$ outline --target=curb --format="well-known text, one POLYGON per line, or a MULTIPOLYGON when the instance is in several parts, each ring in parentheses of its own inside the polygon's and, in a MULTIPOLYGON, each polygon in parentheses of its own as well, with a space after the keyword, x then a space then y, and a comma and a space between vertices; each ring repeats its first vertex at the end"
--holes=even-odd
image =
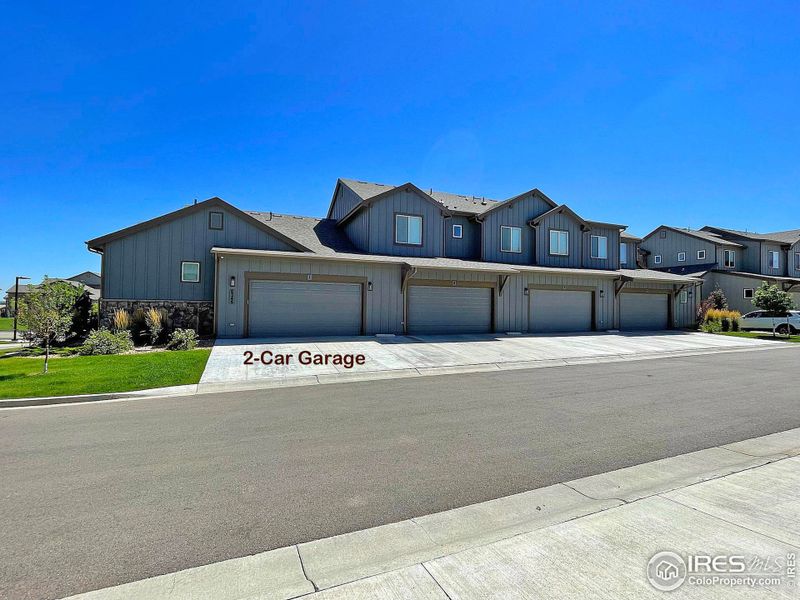
POLYGON ((800 346, 788 344, 782 346, 736 346, 722 349, 714 348, 631 354, 613 354, 499 363, 478 363, 452 366, 407 368, 378 371, 356 372, 343 372, 334 374, 307 375, 235 382, 211 382, 161 388, 156 388, 127 392, 48 397, 24 398, 0 400, 0 409, 44 406, 112 400, 139 399, 167 396, 182 396, 218 393, 255 391, 282 388, 349 383, 420 377, 531 369, 640 361, 669 358, 678 358, 714 354, 777 350, 797 350, 800 346))
POLYGON ((234 600, 260 597, 287 600, 409 567, 478 547, 636 503, 644 499, 757 468, 800 455, 800 432, 799 428, 663 459, 424 516, 189 569, 71 596, 72 600, 119 600, 130 597, 224 598, 234 600))

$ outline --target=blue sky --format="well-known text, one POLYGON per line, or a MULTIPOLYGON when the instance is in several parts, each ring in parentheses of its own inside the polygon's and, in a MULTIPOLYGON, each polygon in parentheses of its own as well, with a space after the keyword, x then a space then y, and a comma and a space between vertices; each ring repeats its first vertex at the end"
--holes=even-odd
POLYGON ((662 222, 678 226, 716 225, 765 231, 800 227, 800 14, 795 3, 639 3, 482 3, 322 2, 222 3, 199 1, 176 7, 169 3, 4 3, 0 30, 0 213, 3 217, 0 286, 9 287, 15 274, 64 276, 99 267, 99 258, 87 252, 83 241, 217 194, 244 209, 324 216, 337 176, 397 184, 411 179, 421 187, 503 199, 536 185, 557 202, 567 203, 586 218, 628 223, 632 232, 642 235, 662 222))

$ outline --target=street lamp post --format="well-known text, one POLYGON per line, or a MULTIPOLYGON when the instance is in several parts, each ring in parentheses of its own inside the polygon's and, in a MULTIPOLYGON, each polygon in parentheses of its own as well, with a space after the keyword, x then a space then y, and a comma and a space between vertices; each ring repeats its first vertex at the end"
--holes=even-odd
POLYGON ((27 280, 31 278, 23 276, 17 276, 15 282, 15 296, 14 319, 13 326, 14 330, 13 337, 13 341, 17 341, 18 312, 19 284, 20 280, 27 280))

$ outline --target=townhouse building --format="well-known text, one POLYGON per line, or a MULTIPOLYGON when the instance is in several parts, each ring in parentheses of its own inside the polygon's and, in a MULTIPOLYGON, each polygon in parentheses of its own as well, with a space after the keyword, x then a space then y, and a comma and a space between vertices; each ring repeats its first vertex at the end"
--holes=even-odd
POLYGON ((692 276, 704 280, 702 292, 706 297, 718 285, 726 295, 730 308, 745 313, 755 310, 752 302, 755 290, 763 283, 776 284, 792 295, 796 306, 800 307, 800 230, 796 229, 762 234, 708 226, 698 230, 678 228, 662 225, 644 237, 641 246, 646 266, 651 269, 692 276))
POLYGON ((89 249, 102 255, 101 314, 106 318, 115 308, 164 307, 175 326, 188 326, 223 337, 258 337, 396 334, 402 335, 664 329, 693 326, 702 278, 650 268, 642 261, 641 239, 625 233, 626 225, 588 220, 535 188, 502 201, 422 189, 410 182, 397 186, 343 179, 336 182, 326 217, 317 218, 244 210, 215 197, 86 242, 89 249))

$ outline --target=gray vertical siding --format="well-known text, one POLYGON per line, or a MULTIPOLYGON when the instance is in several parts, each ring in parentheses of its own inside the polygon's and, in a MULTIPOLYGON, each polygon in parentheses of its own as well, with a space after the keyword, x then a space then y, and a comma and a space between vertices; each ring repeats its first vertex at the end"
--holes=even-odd
POLYGON ((780 245, 763 242, 761 245, 761 274, 780 276, 786 276, 787 272, 787 267, 786 252, 780 245), (777 251, 780 258, 779 268, 775 269, 770 268, 769 265, 768 255, 770 251, 777 251))
POLYGON ((707 275, 704 279, 706 283, 703 293, 707 296, 718 286, 722 289, 726 297, 730 309, 738 311, 743 314, 755 310, 752 300, 744 298, 744 289, 750 288, 754 290, 760 287, 764 280, 721 272, 714 272, 707 275))
POLYGON ((797 259, 796 255, 800 254, 800 240, 792 246, 789 251, 789 262, 788 275, 791 277, 800 278, 800 268, 795 267, 797 259))
POLYGON ((535 231, 528 225, 528 221, 535 218, 551 209, 550 205, 540 198, 532 194, 528 194, 514 202, 500 207, 485 216, 483 227, 482 252, 483 260, 491 262, 499 262, 515 264, 535 264, 535 231), (510 226, 522 228, 521 239, 522 253, 501 252, 501 226, 510 226))
POLYGON ((746 247, 737 251, 737 266, 736 270, 755 273, 759 273, 761 261, 761 243, 756 241, 748 240, 736 240, 746 247), (738 262, 740 259, 741 263, 738 262))
POLYGON ((455 216, 444 220, 444 230, 445 252, 445 257, 475 260, 480 259, 481 234, 480 225, 470 218, 463 216, 455 216), (460 239, 453 238, 452 231, 453 225, 462 225, 463 231, 463 237, 460 239))
POLYGON ((246 247, 255 249, 291 251, 295 249, 258 228, 223 209, 215 207, 204 210, 138 232, 110 242, 104 247, 104 266, 102 295, 104 299, 213 300, 214 263, 210 250, 212 246, 246 247), (197 283, 181 283, 180 270, 182 261, 200 261, 201 282, 197 283), (224 213, 224 230, 210 230, 207 223, 211 211, 224 213))
POLYGON ((355 247, 362 251, 369 252, 369 227, 370 213, 368 208, 364 208, 359 213, 343 226, 345 233, 355 247))
POLYGON ((583 232, 580 224, 567 214, 561 213, 548 216, 536 225, 536 264, 545 266, 578 268, 582 266, 583 250, 583 232), (565 256, 558 256, 549 254, 549 238, 551 230, 569 231, 569 254, 565 256))
POLYGON ((423 198, 412 190, 399 189, 369 206, 369 252, 375 254, 424 257, 440 257, 443 253, 443 218, 440 207, 423 198), (395 244, 395 215, 399 214, 423 216, 422 245, 418 246, 395 244))
POLYGON ((681 233, 667 229, 665 238, 660 238, 661 228, 643 240, 641 246, 651 254, 647 258, 647 268, 661 268, 707 264, 717 261, 722 266, 721 254, 717 254, 715 244, 681 233), (686 262, 679 263, 677 259, 678 252, 686 252, 686 262), (706 250, 706 259, 702 260, 697 259, 698 250, 706 250), (661 265, 655 265, 654 258, 657 254, 663 256, 661 265))
POLYGON ((348 187, 344 184, 340 184, 336 193, 330 213, 330 218, 337 220, 340 219, 353 209, 358 204, 363 200, 348 187))
POLYGON ((620 237, 618 229, 598 227, 593 227, 591 230, 583 233, 583 261, 582 266, 586 268, 590 268, 612 270, 616 270, 620 268, 619 259, 620 237), (599 236, 603 236, 607 238, 607 259, 599 259, 591 257, 591 235, 599 236))

